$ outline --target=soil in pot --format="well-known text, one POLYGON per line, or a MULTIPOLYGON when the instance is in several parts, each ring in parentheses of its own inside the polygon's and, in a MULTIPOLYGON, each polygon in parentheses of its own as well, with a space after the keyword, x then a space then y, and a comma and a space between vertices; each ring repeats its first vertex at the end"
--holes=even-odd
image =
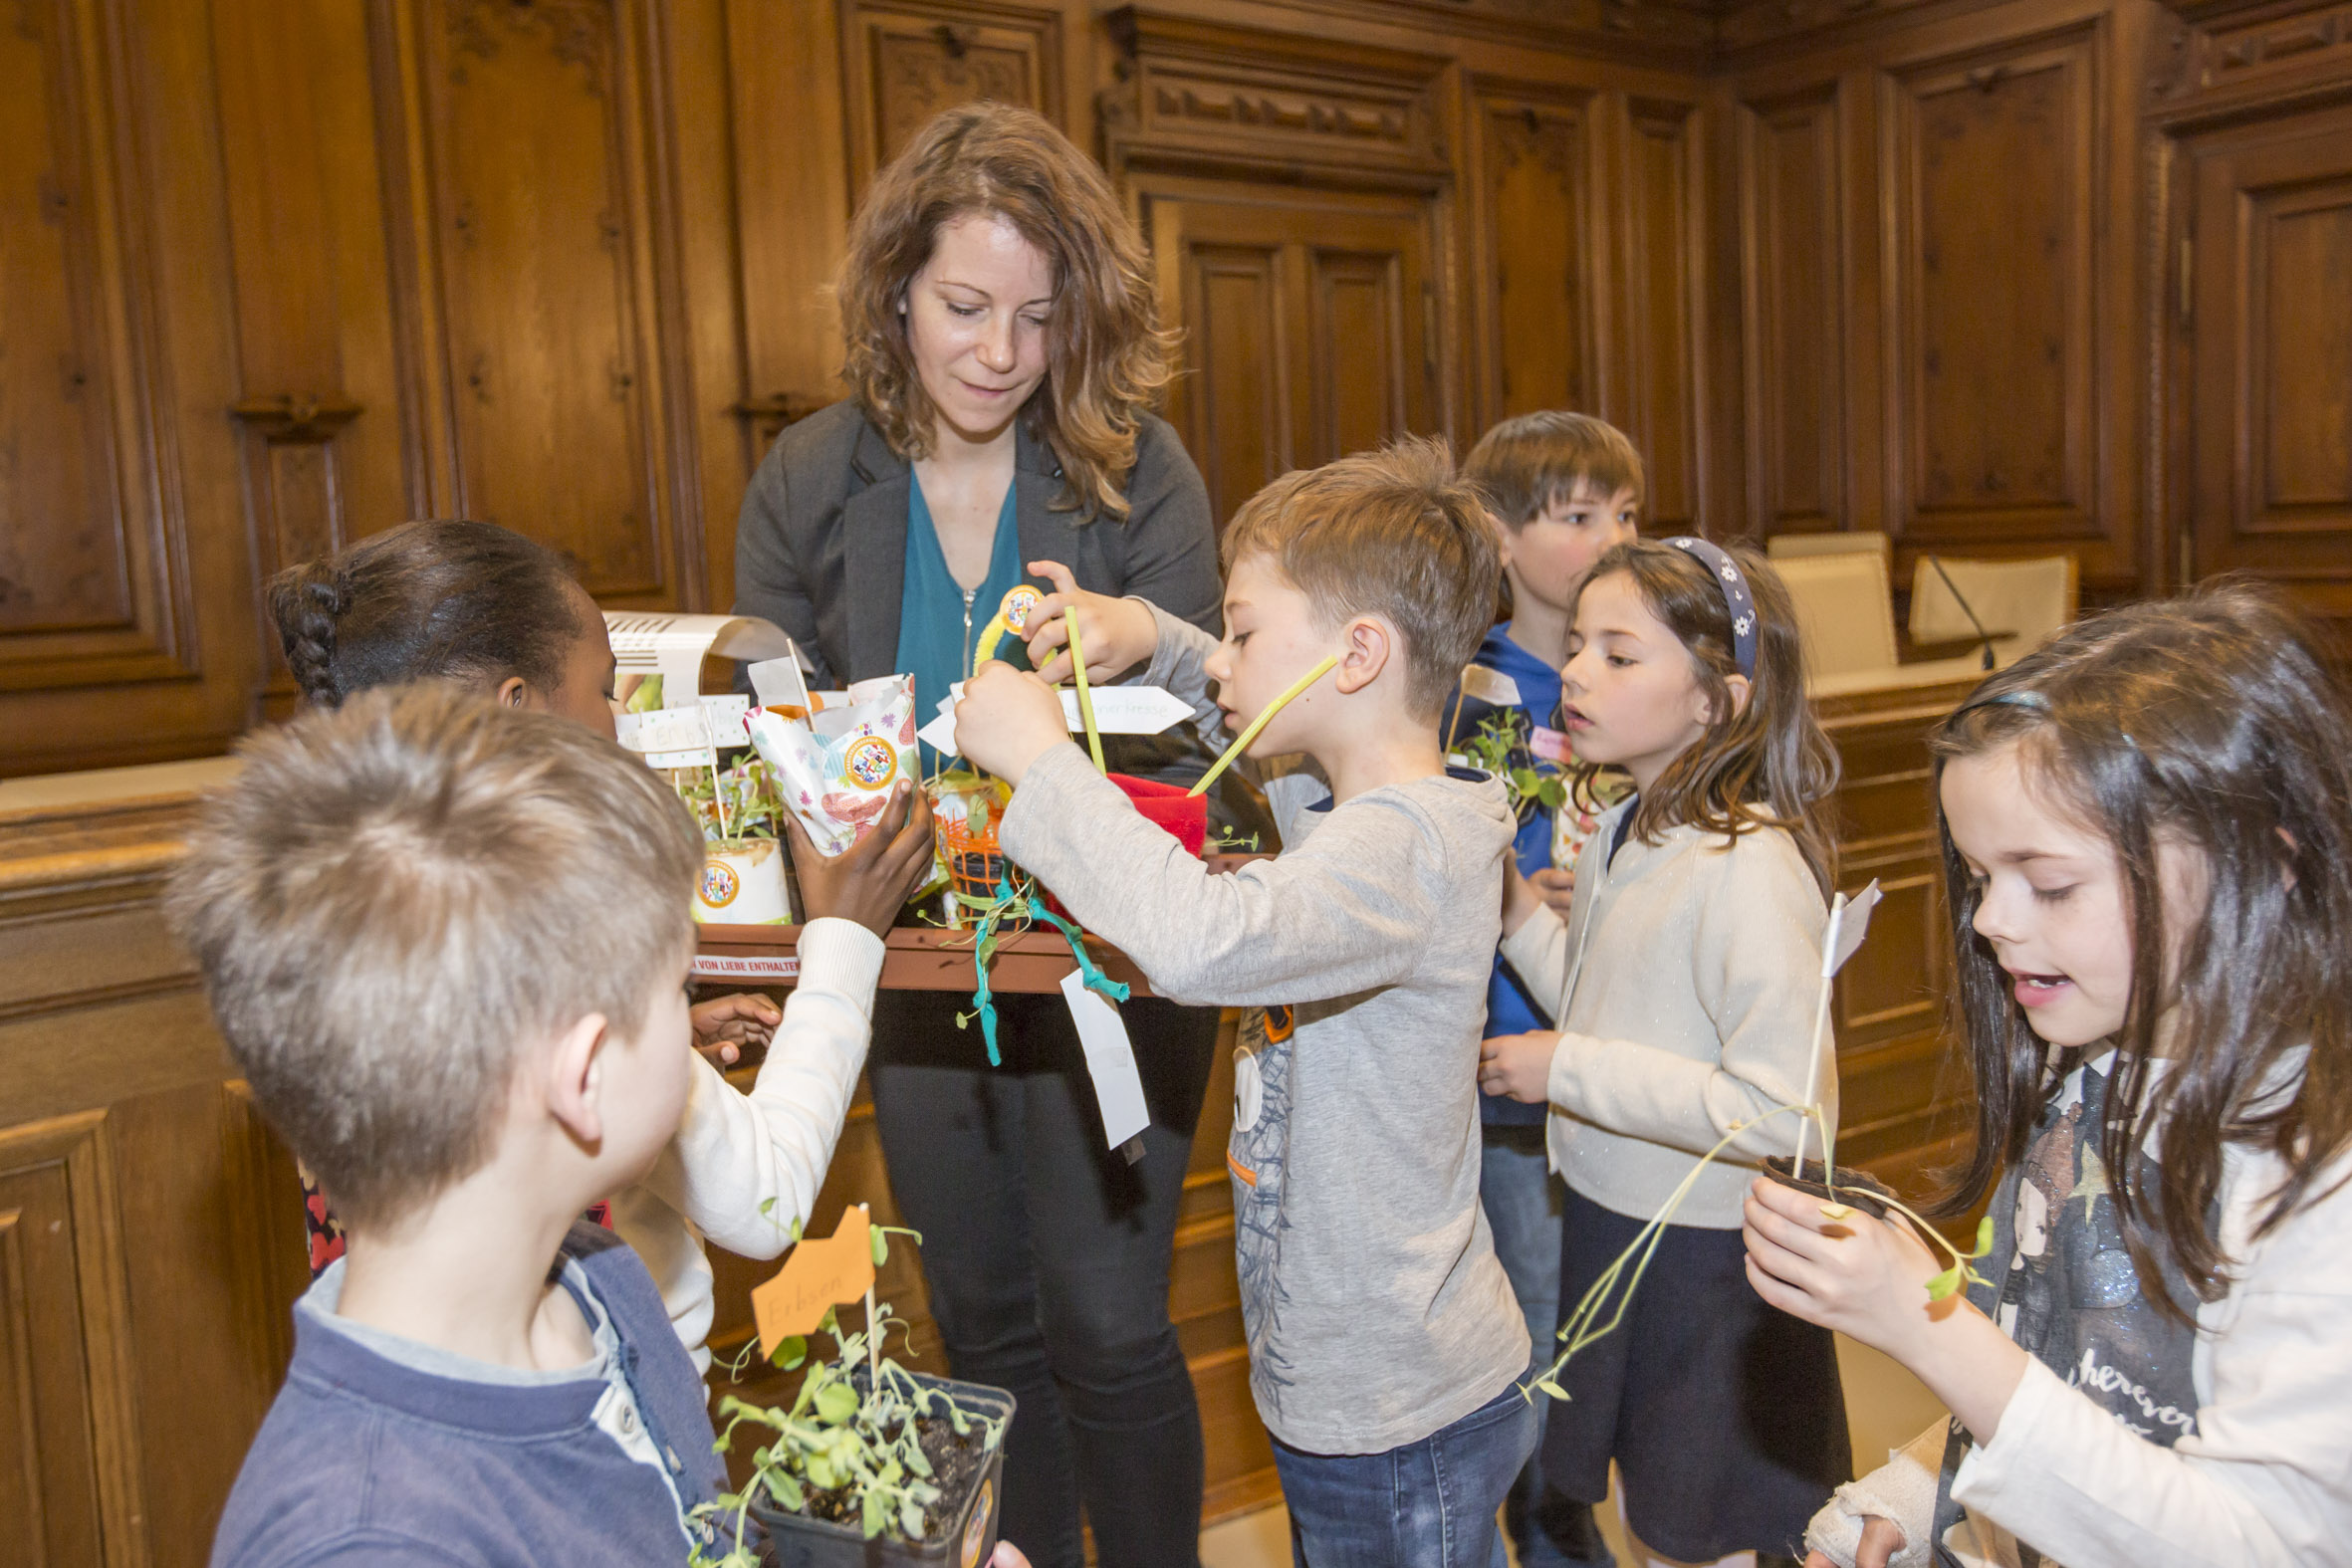
MULTIPOLYGON (((993 1445, 984 1422, 974 1418, 960 1436, 945 1416, 919 1416, 916 1433, 940 1495, 925 1511, 921 1541, 863 1537, 858 1501, 847 1488, 825 1491, 809 1488, 804 1510, 792 1514, 763 1500, 752 1503, 751 1512, 768 1534, 766 1560, 780 1568, 830 1568, 834 1566, 947 1563, 966 1568, 984 1562, 996 1542, 1001 1483, 1002 1425, 993 1445)), ((1014 1403, 1010 1395, 996 1389, 917 1376, 927 1386, 950 1394, 968 1414, 1009 1425, 1014 1403)))
POLYGON ((1890 1188, 1865 1171, 1850 1166, 1838 1168, 1835 1194, 1823 1181, 1823 1168, 1818 1158, 1807 1158, 1801 1172, 1794 1171, 1792 1158, 1775 1156, 1764 1159, 1764 1171, 1776 1182, 1829 1202, 1842 1203, 1884 1221, 1890 1212, 1886 1201, 1897 1197, 1890 1188))

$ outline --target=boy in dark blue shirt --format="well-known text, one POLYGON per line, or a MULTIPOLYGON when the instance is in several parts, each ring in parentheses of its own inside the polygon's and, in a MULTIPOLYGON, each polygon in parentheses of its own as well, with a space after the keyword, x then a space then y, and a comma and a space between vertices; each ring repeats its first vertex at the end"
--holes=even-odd
MULTIPOLYGON (((1561 772, 1570 759, 1565 739, 1555 728, 1574 596, 1595 560, 1613 546, 1634 536, 1644 481, 1640 457, 1622 431, 1587 415, 1545 410, 1508 420, 1489 430, 1465 460, 1464 474, 1481 488, 1502 531, 1512 617, 1491 629, 1446 716, 1451 754, 1505 777, 1521 818, 1515 848, 1521 871, 1564 916, 1571 893, 1573 862, 1596 813, 1569 797, 1561 772)), ((1481 1195, 1501 1260, 1524 1312, 1540 1361, 1546 1360, 1559 1315, 1560 1187, 1548 1171, 1543 1137, 1546 1108, 1489 1095, 1482 1100, 1484 1138, 1481 1195)), ((1506 1520, 1524 1568, 1612 1561, 1584 1505, 1545 1495, 1531 1456, 1506 1505, 1506 1520)), ((1498 958, 1488 992, 1487 1037, 1553 1027, 1517 975, 1498 958)))
POLYGON ((239 1474, 213 1545, 214 1568, 556 1563, 685 1564, 705 1527, 690 1514, 723 1488, 702 1385, 641 1262, 605 1231, 575 1223, 585 1208, 637 1180, 673 1135, 687 1096, 691 1033, 684 989, 693 950, 689 895, 703 862, 699 831, 660 776, 577 724, 428 685, 372 691, 247 743, 244 773, 207 810, 169 896, 172 920, 204 971, 216 1016, 261 1111, 332 1197, 350 1243, 299 1304, 293 1365, 239 1474))

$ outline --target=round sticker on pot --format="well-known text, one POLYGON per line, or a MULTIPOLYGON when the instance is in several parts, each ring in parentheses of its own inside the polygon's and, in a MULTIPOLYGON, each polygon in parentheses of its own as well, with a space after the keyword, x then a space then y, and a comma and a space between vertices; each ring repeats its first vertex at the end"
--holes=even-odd
POLYGON ((707 860, 702 872, 700 890, 702 902, 710 908, 723 908, 733 902, 741 890, 740 878, 734 868, 721 860, 707 860))
POLYGON ((1029 584, 1020 584, 1009 590, 1001 602, 1000 616, 1009 630, 1025 636, 1028 631, 1030 618, 1045 597, 1038 588, 1029 584))
POLYGON ((869 735, 857 741, 847 751, 843 762, 844 774, 848 780, 869 790, 878 790, 888 785, 895 777, 898 765, 896 749, 887 739, 869 735))
POLYGON ((975 1568, 986 1540, 993 1509, 993 1479, 984 1479, 977 1499, 966 1524, 960 1547, 961 1568, 975 1568))

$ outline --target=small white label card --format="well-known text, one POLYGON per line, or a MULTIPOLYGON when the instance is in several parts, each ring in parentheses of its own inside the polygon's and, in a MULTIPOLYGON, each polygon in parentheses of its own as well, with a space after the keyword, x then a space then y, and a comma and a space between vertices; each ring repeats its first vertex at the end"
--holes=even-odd
POLYGON ((1460 687, 1466 696, 1500 707, 1520 705, 1522 697, 1515 680, 1508 675, 1476 663, 1465 666, 1460 687))
POLYGON ((1083 974, 1075 969, 1061 982, 1095 1090, 1108 1145, 1115 1150, 1137 1136, 1149 1125, 1150 1119, 1131 1045, 1118 1009, 1107 999, 1085 988, 1083 974))

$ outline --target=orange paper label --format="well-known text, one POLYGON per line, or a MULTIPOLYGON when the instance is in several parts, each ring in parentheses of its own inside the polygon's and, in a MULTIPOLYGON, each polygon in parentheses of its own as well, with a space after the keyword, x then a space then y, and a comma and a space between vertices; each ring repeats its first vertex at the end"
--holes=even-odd
POLYGON ((779 1273, 751 1293, 763 1355, 772 1355, 783 1339, 816 1331, 828 1309, 860 1299, 874 1284, 868 1211, 863 1205, 848 1209, 831 1237, 805 1239, 796 1245, 779 1273))

